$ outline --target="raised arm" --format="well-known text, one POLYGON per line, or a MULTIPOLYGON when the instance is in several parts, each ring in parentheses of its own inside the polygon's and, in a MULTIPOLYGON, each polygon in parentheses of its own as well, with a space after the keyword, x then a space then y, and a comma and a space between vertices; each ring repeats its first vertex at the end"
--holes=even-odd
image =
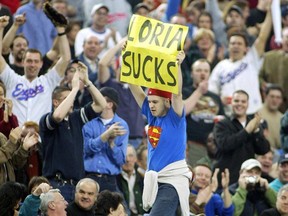
POLYGON ((228 208, 231 207, 232 203, 232 197, 229 191, 229 181, 230 177, 229 177, 230 175, 229 170, 227 168, 221 173, 222 179, 221 177, 221 182, 223 190, 223 194, 224 208, 228 208))
POLYGON ((5 60, 2 55, 2 51, 3 39, 3 34, 4 28, 8 25, 9 21, 9 16, 1 16, 0 19, 0 74, 2 73, 7 64, 5 60))
POLYGON ((124 38, 112 48, 109 49, 100 60, 99 63, 99 70, 98 79, 101 84, 106 82, 110 77, 109 65, 112 60, 116 54, 122 47, 124 43, 127 39, 128 38, 124 38))
POLYGON ((80 83, 79 74, 78 70, 74 75, 71 83, 72 87, 72 89, 68 96, 64 99, 54 111, 52 116, 55 121, 59 123, 60 122, 66 117, 74 103, 75 98, 79 89, 80 83))
POLYGON ((185 55, 184 51, 180 51, 177 56, 178 72, 178 94, 172 94, 172 106, 175 112, 180 116, 182 115, 183 111, 184 104, 182 100, 182 86, 183 82, 182 77, 181 64, 183 61, 185 57, 185 55))
POLYGON ((254 41, 254 45, 256 49, 259 56, 260 56, 264 54, 266 42, 270 34, 272 27, 272 21, 271 8, 271 4, 272 0, 268 0, 270 1, 267 1, 267 11, 265 19, 261 27, 260 32, 255 42, 254 41))
MULTIPOLYGON (((139 86, 133 84, 129 84, 129 87, 139 107, 142 108, 143 103, 146 97, 146 95, 142 88, 139 86)), ((126 44, 126 41, 123 45, 122 50, 125 52, 127 42, 126 44)))
POLYGON ((224 22, 222 18, 222 12, 219 7, 218 1, 216 0, 207 0, 206 3, 205 9, 211 14, 213 22, 213 30, 215 34, 215 38, 223 45, 227 46, 227 41, 226 30, 225 32, 226 25, 224 22))
POLYGON ((65 28, 63 27, 58 27, 57 25, 56 29, 57 29, 59 41, 58 42, 60 55, 60 59, 57 62, 55 66, 55 68, 60 77, 63 77, 67 66, 68 66, 70 59, 71 61, 71 56, 69 44, 67 37, 65 33, 65 28))
POLYGON ((208 89, 208 81, 206 80, 204 81, 202 81, 194 92, 185 100, 184 101, 184 105, 186 113, 186 115, 189 115, 191 113, 193 109, 196 105, 199 99, 200 99, 202 95, 206 93, 208 89))
POLYGON ((93 102, 92 105, 91 105, 94 111, 94 112, 99 113, 106 107, 106 100, 100 92, 89 79, 88 76, 88 69, 86 65, 81 62, 78 62, 78 66, 77 70, 78 70, 80 75, 80 79, 84 84, 88 90, 92 97, 93 102))
POLYGON ((12 43, 16 35, 17 31, 21 25, 22 26, 25 23, 26 19, 26 18, 25 14, 22 14, 15 16, 15 19, 13 24, 6 34, 5 35, 3 39, 2 54, 9 54, 10 52, 10 46, 12 43))
POLYGON ((143 103, 146 97, 146 95, 142 88, 139 86, 131 84, 129 84, 129 87, 139 107, 142 108, 143 103))

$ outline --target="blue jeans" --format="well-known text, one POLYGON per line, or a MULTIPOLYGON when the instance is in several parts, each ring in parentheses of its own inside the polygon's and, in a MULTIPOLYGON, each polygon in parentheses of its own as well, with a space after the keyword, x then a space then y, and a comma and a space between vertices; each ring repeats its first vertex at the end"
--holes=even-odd
POLYGON ((105 175, 97 174, 87 173, 86 177, 90 178, 94 180, 99 184, 100 188, 100 192, 104 190, 108 190, 114 192, 118 192, 119 190, 117 185, 116 176, 109 175, 105 175))
POLYGON ((60 190, 62 195, 68 203, 72 203, 70 202, 74 201, 75 193, 75 185, 68 184, 64 184, 61 182, 53 179, 49 179, 50 184, 54 189, 58 189, 60 190))
POLYGON ((156 199, 153 205, 150 213, 149 216, 175 216, 179 205, 179 199, 178 194, 176 190, 172 185, 163 183, 159 183, 158 186, 158 192, 156 198, 156 199))

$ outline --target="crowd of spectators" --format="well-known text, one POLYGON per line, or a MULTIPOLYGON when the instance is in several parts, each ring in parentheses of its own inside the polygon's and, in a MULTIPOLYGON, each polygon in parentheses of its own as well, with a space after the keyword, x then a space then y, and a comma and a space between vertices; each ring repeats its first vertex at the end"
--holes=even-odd
POLYGON ((44 0, 0 1, 0 215, 61 215, 101 215, 122 216, 157 215, 161 212, 171 212, 171 216, 188 214, 185 210, 186 187, 189 183, 189 215, 247 216, 288 215, 288 92, 286 70, 288 66, 288 1, 283 0, 275 7, 272 0, 88 0, 53 0, 49 2, 55 10, 66 17, 68 24, 64 26, 53 23, 43 10, 44 0), (121 82, 121 51, 125 53, 125 45, 130 19, 133 14, 155 19, 163 22, 187 26, 189 30, 182 51, 177 56, 180 78, 178 95, 173 95, 121 82), (157 172, 159 187, 156 201, 147 207, 145 200, 148 185, 144 185, 153 170, 157 172), (281 17, 281 29, 276 31, 272 20, 281 17), (276 33, 281 33, 282 43, 275 42, 276 33), (163 106, 164 119, 158 112, 159 105, 163 106), (163 104, 158 104, 154 96, 163 98, 163 104), (169 167, 176 157, 177 167, 169 167), (173 178, 167 178, 169 172, 173 173, 173 178), (171 202, 163 205, 165 198, 171 202), (271 8, 278 8, 279 15, 271 8), (188 176, 186 162, 190 169, 188 176))

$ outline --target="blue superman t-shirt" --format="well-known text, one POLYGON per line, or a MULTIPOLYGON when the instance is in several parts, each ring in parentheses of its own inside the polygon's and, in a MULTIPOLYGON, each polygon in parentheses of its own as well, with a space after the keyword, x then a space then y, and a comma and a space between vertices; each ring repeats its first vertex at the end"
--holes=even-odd
POLYGON ((185 112, 183 111, 181 118, 176 114, 172 107, 168 111, 166 115, 162 117, 154 117, 151 113, 149 108, 148 99, 146 98, 143 103, 142 108, 142 112, 147 118, 149 127, 148 128, 148 158, 147 169, 150 170, 159 171, 169 164, 181 160, 185 159, 186 139, 186 127, 185 112))

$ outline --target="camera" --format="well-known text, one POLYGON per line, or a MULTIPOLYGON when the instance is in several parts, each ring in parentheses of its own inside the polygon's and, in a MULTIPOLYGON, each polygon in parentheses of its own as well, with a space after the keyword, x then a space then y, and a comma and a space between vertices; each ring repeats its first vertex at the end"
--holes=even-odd
POLYGON ((246 190, 249 191, 253 191, 264 192, 266 191, 265 187, 261 187, 259 182, 257 182, 257 177, 255 176, 247 176, 246 178, 245 176, 246 184, 246 190))
POLYGON ((255 185, 257 181, 257 177, 255 176, 249 176, 245 177, 245 178, 247 186, 248 184, 253 185, 255 185))
POLYGON ((255 188, 257 181, 257 177, 255 176, 247 176, 246 178, 245 176, 246 186, 247 191, 251 191, 256 189, 255 188))

